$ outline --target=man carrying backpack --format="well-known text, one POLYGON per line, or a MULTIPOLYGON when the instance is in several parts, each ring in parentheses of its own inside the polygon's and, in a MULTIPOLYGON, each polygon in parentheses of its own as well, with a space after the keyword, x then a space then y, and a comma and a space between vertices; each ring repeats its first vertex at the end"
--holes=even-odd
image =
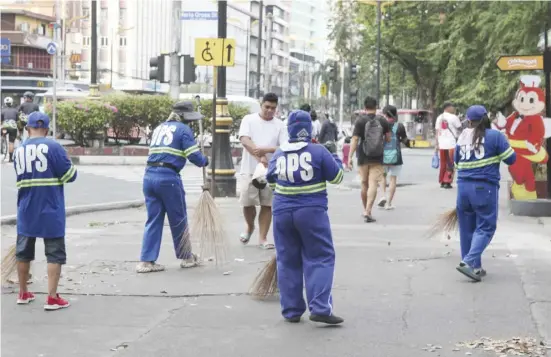
POLYGON ((372 215, 372 208, 376 199, 378 184, 383 179, 384 169, 383 165, 384 159, 384 144, 391 141, 391 134, 389 125, 386 119, 380 116, 376 115, 377 101, 375 98, 368 96, 364 101, 364 109, 360 114, 355 123, 351 143, 349 162, 349 168, 353 166, 353 156, 360 143, 360 146, 357 152, 358 167, 361 180, 361 197, 364 210, 363 215, 366 223, 376 222, 372 215))
POLYGON ((397 184, 397 178, 400 174, 403 164, 403 160, 401 150, 401 143, 404 143, 408 147, 411 145, 407 137, 406 130, 403 124, 398 122, 397 110, 395 106, 387 105, 383 110, 383 114, 387 119, 390 125, 391 137, 391 141, 384 144, 384 161, 386 177, 383 178, 383 196, 379 202, 378 206, 387 210, 395 209, 392 203, 396 190, 397 184), (387 177, 389 180, 389 191, 387 197, 386 186, 387 177))

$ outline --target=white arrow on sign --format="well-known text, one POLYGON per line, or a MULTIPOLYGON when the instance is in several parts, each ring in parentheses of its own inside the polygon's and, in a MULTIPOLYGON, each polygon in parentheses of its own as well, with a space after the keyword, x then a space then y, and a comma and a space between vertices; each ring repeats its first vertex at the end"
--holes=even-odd
POLYGON ((57 45, 53 42, 50 42, 47 46, 47 53, 51 55, 55 55, 57 49, 57 45))

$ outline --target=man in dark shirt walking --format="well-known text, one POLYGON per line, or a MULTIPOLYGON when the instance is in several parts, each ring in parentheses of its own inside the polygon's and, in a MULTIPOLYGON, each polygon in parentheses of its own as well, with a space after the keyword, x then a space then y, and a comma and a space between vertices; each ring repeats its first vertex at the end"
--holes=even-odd
POLYGON ((381 181, 384 173, 383 161, 384 155, 384 142, 390 142, 391 138, 389 125, 386 119, 380 116, 376 115, 377 103, 377 99, 367 96, 364 102, 364 109, 360 114, 354 126, 349 157, 349 167, 353 166, 353 158, 359 143, 358 156, 358 168, 361 179, 361 197, 364 210, 363 214, 366 223, 376 222, 372 215, 372 210, 377 194, 378 183, 381 181))

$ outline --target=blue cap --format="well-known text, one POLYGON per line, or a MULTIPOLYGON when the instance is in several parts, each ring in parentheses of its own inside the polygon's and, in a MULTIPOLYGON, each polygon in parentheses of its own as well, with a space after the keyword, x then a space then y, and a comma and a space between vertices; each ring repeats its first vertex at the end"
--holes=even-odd
POLYGON ((485 107, 481 105, 473 105, 467 109, 466 114, 467 119, 471 121, 478 121, 488 114, 488 113, 485 107))
POLYGON ((49 123, 50 121, 49 116, 41 112, 36 111, 29 114, 27 118, 27 122, 26 126, 28 127, 35 128, 49 128, 49 123))
POLYGON ((310 114, 308 112, 301 110, 296 110, 291 112, 288 119, 287 124, 288 133, 290 142, 297 141, 311 141, 312 131, 312 122, 310 114))

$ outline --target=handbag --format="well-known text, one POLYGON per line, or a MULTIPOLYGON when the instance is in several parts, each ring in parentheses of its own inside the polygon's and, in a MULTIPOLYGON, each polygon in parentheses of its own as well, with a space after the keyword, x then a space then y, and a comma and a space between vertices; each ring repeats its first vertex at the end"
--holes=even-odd
POLYGON ((440 161, 439 156, 437 152, 435 152, 432 158, 432 168, 437 169, 438 169, 440 165, 440 161))

